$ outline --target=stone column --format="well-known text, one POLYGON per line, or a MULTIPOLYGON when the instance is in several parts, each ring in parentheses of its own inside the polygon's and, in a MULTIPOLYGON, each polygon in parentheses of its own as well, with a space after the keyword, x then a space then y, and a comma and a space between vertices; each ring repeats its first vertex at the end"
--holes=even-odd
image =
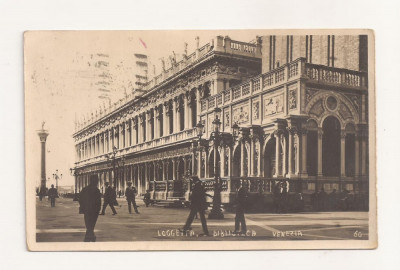
POLYGON ((223 146, 221 147, 220 162, 220 177, 225 176, 225 146, 223 146))
POLYGON ((255 151, 254 146, 255 148, 254 138, 251 134, 250 145, 250 155, 248 159, 248 164, 250 168, 250 170, 248 170, 249 174, 249 176, 254 176, 254 165, 255 157, 254 155, 255 151))
POLYGON ((159 137, 159 114, 160 112, 158 107, 155 107, 154 110, 153 124, 154 126, 154 139, 160 138, 159 137))
POLYGON ((142 143, 144 141, 143 138, 143 125, 142 127, 144 119, 144 118, 143 114, 140 114, 138 118, 138 144, 142 143))
POLYGON ((179 100, 176 96, 173 101, 173 115, 172 113, 173 121, 173 133, 174 133, 178 132, 179 120, 179 107, 178 100, 179 100))
POLYGON ((130 131, 131 129, 130 136, 130 146, 132 146, 136 143, 134 141, 134 137, 136 134, 134 124, 134 120, 133 118, 129 120, 130 124, 130 131))
POLYGON ((301 176, 304 177, 308 177, 307 166, 307 131, 308 130, 304 129, 302 130, 301 131, 301 162, 301 176))
POLYGON ((341 177, 345 177, 346 176, 345 163, 346 165, 345 158, 346 155, 345 150, 345 146, 346 134, 345 130, 342 130, 341 133, 341 152, 340 150, 341 156, 341 162, 340 171, 341 177))
POLYGON ((356 133, 355 136, 355 171, 354 176, 357 177, 360 175, 360 150, 359 143, 360 137, 358 133, 356 133))
POLYGON ((176 181, 177 179, 177 160, 178 159, 174 158, 172 160, 173 165, 172 163, 173 167, 173 180, 176 181))
POLYGON ((203 155, 204 153, 204 157, 205 173, 205 178, 209 177, 209 163, 207 159, 208 157, 208 152, 206 151, 204 151, 203 155))
POLYGON ((241 146, 241 165, 240 163, 241 169, 241 175, 239 176, 243 177, 245 176, 244 171, 244 151, 246 150, 245 147, 245 143, 243 139, 241 142, 240 148, 241 146))
POLYGON ((324 175, 323 174, 322 169, 322 150, 323 152, 322 145, 323 132, 322 128, 318 128, 318 171, 317 175, 320 176, 324 175))
POLYGON ((43 121, 42 127, 42 129, 38 131, 38 135, 40 140, 41 146, 41 189, 43 189, 43 191, 46 187, 46 141, 49 134, 49 132, 43 128, 44 127, 44 123, 43 121))
POLYGON ((295 127, 292 126, 287 128, 288 132, 288 170, 287 177, 289 177, 289 178, 294 176, 293 164, 293 160, 294 154, 293 156, 294 144, 294 137, 295 131, 296 133, 295 127))
POLYGON ((196 91, 196 94, 197 112, 198 110, 197 114, 196 121, 195 125, 196 124, 200 121, 201 103, 201 99, 200 90, 199 87, 196 91))
POLYGON ((275 168, 275 177, 280 177, 281 175, 281 147, 280 143, 282 134, 282 131, 280 130, 276 130, 274 134, 276 142, 276 147, 275 168))
POLYGON ((361 143, 361 174, 362 176, 366 176, 367 174, 367 141, 368 135, 367 130, 363 130, 362 132, 361 143))
POLYGON ((198 172, 197 174, 200 179, 201 174, 202 164, 202 151, 198 151, 198 162, 197 166, 198 164, 197 168, 198 172))
POLYGON ((171 116, 170 113, 170 107, 169 103, 171 101, 169 101, 165 103, 164 104, 164 114, 163 121, 164 119, 163 130, 164 128, 163 135, 165 136, 169 134, 169 129, 170 131, 169 124, 169 117, 171 116))

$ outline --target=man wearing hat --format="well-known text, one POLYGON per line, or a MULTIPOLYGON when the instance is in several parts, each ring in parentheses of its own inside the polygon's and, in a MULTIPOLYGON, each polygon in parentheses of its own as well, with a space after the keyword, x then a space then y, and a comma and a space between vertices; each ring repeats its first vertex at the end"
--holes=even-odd
POLYGON ((58 195, 58 192, 56 188, 55 189, 53 184, 52 183, 51 187, 48 192, 48 197, 50 198, 51 202, 51 207, 55 207, 55 200, 58 195))
POLYGON ((244 213, 247 196, 247 183, 243 181, 241 185, 239 181, 237 184, 237 190, 238 188, 236 199, 236 206, 235 225, 235 233, 246 233, 247 230, 246 225, 244 213), (240 229, 241 226, 241 231, 240 229))
POLYGON ((201 183, 200 179, 196 176, 192 176, 192 181, 194 182, 194 186, 192 191, 191 202, 190 208, 191 210, 186 222, 185 226, 183 227, 183 231, 186 231, 191 229, 190 227, 197 212, 199 213, 202 225, 203 230, 203 234, 201 235, 205 235, 208 236, 209 234, 205 217, 205 210, 207 209, 206 196, 212 197, 212 196, 206 193, 204 188, 201 183))
POLYGON ((97 187, 98 183, 98 176, 93 174, 90 178, 90 183, 88 187, 83 188, 80 194, 79 200, 80 208, 80 213, 84 213, 84 218, 86 229, 86 234, 83 242, 96 242, 96 237, 94 233, 95 224, 96 224, 99 213, 101 206, 101 196, 100 191, 97 187))
POLYGON ((105 215, 105 210, 107 206, 108 204, 112 210, 113 214, 114 215, 118 214, 117 213, 114 207, 114 203, 115 201, 113 188, 110 186, 108 182, 106 182, 105 185, 106 187, 104 195, 104 199, 102 211, 100 215, 105 215))
POLYGON ((128 182, 128 186, 126 189, 125 193, 126 199, 128 203, 128 209, 130 214, 132 213, 131 208, 131 204, 132 204, 136 213, 139 214, 135 200, 135 198, 136 188, 135 190, 132 186, 132 182, 128 182))

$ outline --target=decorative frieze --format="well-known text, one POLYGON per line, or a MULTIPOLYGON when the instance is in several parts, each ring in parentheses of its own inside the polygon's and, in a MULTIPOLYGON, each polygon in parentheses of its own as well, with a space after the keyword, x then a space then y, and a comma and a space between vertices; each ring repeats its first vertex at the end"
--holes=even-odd
POLYGON ((242 124, 246 124, 249 123, 249 104, 247 103, 243 104, 241 104, 234 107, 233 108, 233 115, 232 117, 233 123, 237 123, 238 125, 242 124))
POLYGON ((264 116, 266 117, 283 112, 284 105, 283 98, 283 94, 280 94, 272 97, 268 97, 264 98, 264 116))

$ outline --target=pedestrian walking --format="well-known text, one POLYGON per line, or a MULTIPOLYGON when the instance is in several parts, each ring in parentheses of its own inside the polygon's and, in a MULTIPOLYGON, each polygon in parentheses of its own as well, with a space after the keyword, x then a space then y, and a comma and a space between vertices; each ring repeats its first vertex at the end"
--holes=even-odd
POLYGON ((245 234, 247 230, 244 213, 246 204, 247 196, 248 198, 247 191, 247 184, 243 182, 241 185, 239 181, 237 184, 237 189, 238 189, 236 197, 236 205, 235 226, 235 233, 238 234, 240 233, 245 234))
POLYGON ((52 184, 50 189, 48 191, 48 198, 50 199, 51 203, 51 207, 55 207, 55 200, 58 194, 58 192, 56 188, 55 189, 53 184, 52 184))
POLYGON ((103 207, 100 215, 105 215, 105 210, 108 205, 109 205, 113 213, 113 215, 116 215, 117 213, 114 207, 114 203, 116 200, 116 196, 115 192, 111 186, 110 187, 108 182, 106 182, 105 185, 106 187, 104 197, 103 207))
POLYGON ((187 231, 191 229, 191 225, 196 214, 199 213, 202 225, 203 230, 203 234, 200 235, 203 235, 208 236, 209 234, 205 217, 205 210, 207 209, 206 196, 212 197, 212 196, 206 193, 204 188, 200 180, 197 176, 192 176, 192 178, 194 185, 191 198, 191 203, 190 208, 191 210, 186 222, 186 223, 183 228, 183 231, 187 231))
POLYGON ((128 203, 128 206, 129 214, 132 214, 131 204, 133 205, 135 212, 135 213, 139 214, 138 208, 135 201, 136 191, 136 189, 134 188, 132 188, 132 182, 128 182, 128 186, 126 189, 125 193, 126 199, 128 203))
POLYGON ((145 192, 143 200, 146 206, 147 208, 151 202, 151 198, 150 191, 148 190, 146 190, 146 194, 145 192))
POLYGON ((93 174, 90 178, 90 184, 86 187, 82 189, 79 196, 80 212, 84 214, 84 219, 86 228, 86 232, 84 242, 96 242, 96 237, 94 233, 95 224, 96 224, 101 206, 101 196, 100 191, 97 187, 98 183, 98 176, 93 174))

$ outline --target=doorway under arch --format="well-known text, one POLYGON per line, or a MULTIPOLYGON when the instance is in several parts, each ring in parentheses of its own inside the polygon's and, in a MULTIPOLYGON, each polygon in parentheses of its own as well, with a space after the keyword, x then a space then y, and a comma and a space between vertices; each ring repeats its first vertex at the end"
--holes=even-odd
POLYGON ((340 144, 340 140, 341 126, 339 120, 333 116, 328 116, 324 121, 322 126, 323 130, 322 149, 323 149, 322 154, 322 170, 324 176, 340 176, 340 144))
POLYGON ((276 153, 275 155, 276 147, 276 140, 275 138, 271 138, 268 142, 265 148, 264 155, 264 177, 271 178, 272 178, 275 173, 275 163, 276 153))

